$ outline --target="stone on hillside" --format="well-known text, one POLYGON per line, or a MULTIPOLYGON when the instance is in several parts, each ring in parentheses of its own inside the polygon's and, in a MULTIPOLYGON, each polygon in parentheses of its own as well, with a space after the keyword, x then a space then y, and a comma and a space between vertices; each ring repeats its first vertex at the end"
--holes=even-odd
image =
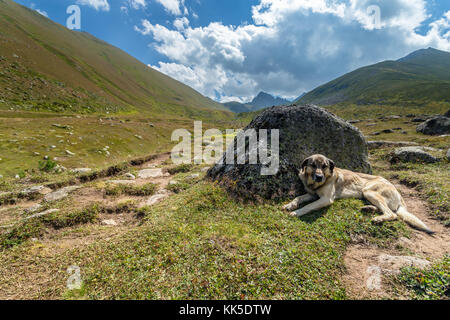
POLYGON ((390 160, 391 163, 404 162, 410 162, 414 163, 418 162, 431 163, 437 162, 440 160, 426 152, 424 147, 414 146, 412 147, 406 147, 398 148, 394 150, 390 160))
POLYGON ((427 119, 423 117, 417 117, 413 119, 412 122, 418 123, 421 122, 425 122, 427 119))
POLYGON ((383 254, 378 257, 378 263, 384 273, 399 273, 401 268, 408 267, 415 267, 421 269, 429 267, 431 263, 429 261, 415 257, 409 256, 394 256, 383 254))
POLYGON ((66 154, 72 156, 76 155, 74 154, 76 153, 74 153, 69 150, 65 150, 66 154))
POLYGON ((147 199, 141 206, 151 206, 163 200, 169 196, 167 193, 158 193, 160 194, 156 194, 147 199))
POLYGON ((26 196, 34 194, 40 194, 44 195, 50 193, 51 191, 52 190, 44 186, 40 185, 41 186, 35 186, 22 190, 21 193, 22 195, 26 196))
POLYGON ((418 126, 417 125, 416 131, 428 135, 441 135, 450 134, 450 118, 449 118, 445 116, 438 116, 431 118, 426 121, 418 126))
POLYGON ((446 154, 447 160, 449 160, 450 162, 450 150, 449 148, 446 154))
MULTIPOLYGON (((367 144, 363 135, 359 130, 342 119, 319 107, 312 105, 293 105, 291 106, 280 106, 267 109, 255 118, 245 129, 267 129, 267 140, 271 142, 271 129, 279 129, 279 169, 275 175, 261 175, 262 164, 248 164, 249 154, 253 156, 257 151, 256 146, 251 146, 251 152, 248 147, 243 154, 238 156, 246 160, 245 164, 229 164, 224 161, 218 163, 208 171, 207 176, 211 179, 219 182, 238 197, 255 200, 263 198, 270 199, 291 197, 305 192, 301 181, 298 176, 298 172, 304 159, 314 154, 322 154, 333 160, 337 167, 368 173, 372 172, 368 157, 367 144)), ((236 159, 237 155, 235 150, 229 150, 223 155, 223 160, 227 159, 227 153, 233 153, 228 157, 236 159)), ((266 140, 261 144, 266 146, 266 140)), ((271 149, 270 142, 267 149, 271 149)), ((238 138, 236 136, 235 145, 238 138)))
POLYGON ((88 173, 93 170, 90 168, 76 168, 71 170, 69 170, 73 173, 78 173, 76 174, 83 173, 88 173))
POLYGON ((395 147, 410 146, 414 146, 418 145, 418 144, 414 142, 398 141, 367 141, 369 150, 373 149, 389 147, 395 147))
POLYGON ((133 180, 110 180, 108 181, 107 182, 107 183, 116 184, 133 184, 136 182, 133 180))
POLYGON ((115 220, 111 219, 107 220, 102 220, 101 223, 102 225, 111 226, 117 226, 118 224, 115 220))
POLYGON ((139 170, 138 177, 142 179, 155 178, 164 176, 164 174, 161 168, 157 168, 153 169, 144 169, 140 171, 139 170))
POLYGON ((48 194, 44 196, 44 201, 48 202, 57 201, 65 198, 72 192, 82 187, 78 186, 68 186, 48 194))
POLYGON ((23 219, 25 220, 34 219, 32 218, 37 218, 50 214, 54 213, 59 212, 59 209, 50 209, 45 211, 37 213, 36 213, 32 215, 25 218, 23 219))
POLYGON ((39 211, 42 207, 42 205, 40 204, 37 204, 33 205, 25 209, 24 210, 25 213, 33 213, 39 211))
POLYGON ((131 180, 135 180, 136 179, 135 175, 134 175, 131 173, 126 173, 124 176, 129 179, 131 180))
POLYGON ((446 117, 450 118, 450 110, 449 110, 443 115, 446 117))

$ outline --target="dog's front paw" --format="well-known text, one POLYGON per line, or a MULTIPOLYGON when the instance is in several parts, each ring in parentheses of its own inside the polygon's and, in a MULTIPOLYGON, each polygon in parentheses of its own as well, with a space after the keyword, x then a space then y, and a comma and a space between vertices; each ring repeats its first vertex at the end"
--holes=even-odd
POLYGON ((294 212, 290 212, 289 215, 293 217, 297 217, 297 212, 293 211, 294 212))
POLYGON ((294 210, 294 205, 293 207, 292 203, 290 203, 285 205, 281 208, 285 211, 288 211, 289 212, 293 210, 294 210))
POLYGON ((371 219, 372 223, 376 224, 380 224, 383 223, 383 218, 382 220, 381 216, 377 216, 379 217, 375 217, 371 219))

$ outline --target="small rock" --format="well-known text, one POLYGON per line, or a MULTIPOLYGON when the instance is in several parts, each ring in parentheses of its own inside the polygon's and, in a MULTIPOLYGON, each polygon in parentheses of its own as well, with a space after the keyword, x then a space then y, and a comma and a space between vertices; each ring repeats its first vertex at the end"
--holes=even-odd
POLYGON ((42 207, 42 205, 38 204, 34 204, 36 205, 33 205, 25 209, 24 210, 25 213, 33 213, 39 211, 42 207))
POLYGON ((22 190, 21 193, 22 195, 27 196, 33 194, 40 194, 44 195, 50 193, 51 191, 52 190, 48 188, 41 185, 42 186, 34 186, 30 188, 22 190))
POLYGON ((450 150, 449 148, 446 154, 447 160, 449 160, 450 162, 450 150))
POLYGON ((380 267, 375 265, 374 265, 367 267, 366 274, 367 278, 366 282, 366 286, 368 290, 372 291, 377 290, 381 290, 381 282, 382 284, 381 277, 382 271, 380 267))
POLYGON ((45 211, 37 213, 36 213, 30 216, 25 218, 24 220, 27 220, 44 216, 50 214, 54 213, 59 212, 59 209, 50 209, 45 211))
POLYGON ((111 220, 102 220, 101 223, 102 225, 111 226, 117 226, 118 224, 115 220, 109 219, 111 220))
POLYGON ((144 206, 150 206, 155 204, 159 202, 168 197, 168 194, 156 194, 152 196, 144 203, 143 207, 144 206))
POLYGON ((34 157, 35 156, 39 156, 41 154, 38 152, 33 152, 34 157))
POLYGON ((69 170, 73 173, 87 173, 93 170, 90 168, 76 168, 74 169, 69 170))
POLYGON ((71 155, 69 156, 73 156, 76 154, 72 152, 69 150, 65 150, 66 154, 71 155))
POLYGON ((129 179, 131 180, 135 180, 136 179, 135 175, 134 175, 131 173, 126 173, 124 176, 129 179))
POLYGON ((413 146, 415 147, 404 147, 395 149, 391 157, 390 162, 392 163, 396 163, 400 161, 403 162, 410 162, 414 163, 417 162, 434 163, 440 161, 428 153, 424 151, 426 149, 422 147, 413 146))
POLYGON ((414 267, 422 269, 428 267, 431 263, 428 261, 420 258, 409 256, 394 256, 383 254, 378 257, 378 262, 383 272, 390 273, 399 273, 401 268, 406 267, 414 267))
POLYGON ((179 182, 175 180, 171 180, 168 184, 171 185, 175 185, 179 183, 179 182))
POLYGON ((206 172, 212 167, 205 167, 201 169, 202 172, 206 172))
POLYGON ((382 130, 381 133, 386 133, 384 134, 393 133, 395 132, 391 129, 384 129, 386 130, 382 130))
POLYGON ((155 178, 164 176, 164 174, 161 168, 157 168, 153 169, 146 169, 139 171, 138 176, 138 177, 142 179, 155 178))
POLYGON ((369 150, 370 149, 374 149, 388 147, 393 147, 412 146, 417 146, 418 144, 413 142, 399 141, 369 141, 367 142, 369 150))
POLYGON ((63 188, 48 194, 44 196, 44 201, 48 202, 57 201, 65 198, 72 192, 82 187, 78 186, 69 186, 64 188, 63 188))
POLYGON ((107 182, 107 183, 118 184, 133 184, 136 182, 132 180, 110 180, 108 181, 107 182))
POLYGON ((200 174, 196 173, 197 174, 193 174, 187 177, 189 179, 195 179, 200 177, 200 174))
POLYGON ((136 138, 142 140, 143 140, 143 137, 139 135, 135 135, 136 138))

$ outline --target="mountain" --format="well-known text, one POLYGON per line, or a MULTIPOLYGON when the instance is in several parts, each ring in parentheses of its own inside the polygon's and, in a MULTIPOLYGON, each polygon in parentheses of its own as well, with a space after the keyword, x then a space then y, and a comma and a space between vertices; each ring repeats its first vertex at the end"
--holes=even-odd
POLYGON ((52 21, 36 12, 9 0, 0 0, 0 109, 10 109, 83 113, 102 112, 134 112, 156 114, 160 117, 190 117, 197 116, 212 117, 216 116, 225 117, 231 115, 223 105, 203 96, 191 88, 147 66, 123 51, 87 33, 72 31, 52 21))
POLYGON ((344 102, 359 104, 388 104, 397 105, 401 104, 416 105, 424 105, 431 102, 450 102, 450 52, 429 48, 416 51, 396 61, 385 61, 355 70, 321 86, 308 93, 297 102, 302 103, 313 103, 321 105, 330 105, 344 102))
MULTIPOLYGON (((237 113, 248 112, 252 112, 263 109, 269 107, 282 105, 287 104, 291 104, 289 103, 293 102, 286 99, 275 97, 269 94, 264 92, 260 92, 251 102, 247 103, 241 103, 236 101, 224 103, 225 107, 226 107, 233 112, 237 113)), ((304 94, 299 97, 300 99, 304 94)), ((297 99, 293 101, 299 100, 297 99)))
POLYGON ((264 92, 260 92, 250 103, 250 105, 257 107, 258 109, 262 109, 267 107, 283 105, 284 104, 289 104, 291 101, 282 98, 276 97, 264 92))

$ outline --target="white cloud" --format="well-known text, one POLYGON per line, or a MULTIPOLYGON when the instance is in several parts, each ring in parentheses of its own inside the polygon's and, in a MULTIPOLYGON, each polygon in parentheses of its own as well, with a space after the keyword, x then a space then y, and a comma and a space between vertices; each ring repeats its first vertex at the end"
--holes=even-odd
POLYGON ((174 15, 181 15, 182 13, 181 9, 183 9, 183 11, 186 16, 187 12, 188 14, 187 9, 184 5, 184 0, 155 0, 158 2, 170 13, 174 15))
POLYGON ((87 5, 92 7, 96 10, 98 11, 99 10, 108 11, 110 10, 110 6, 108 2, 108 0, 77 0, 77 3, 81 5, 87 5))
POLYGON ((46 17, 48 17, 48 16, 47 12, 39 9, 36 9, 37 12, 42 15, 46 17))
POLYGON ((129 0, 129 4, 132 8, 138 10, 136 9, 145 8, 147 5, 146 0, 129 0))
MULTIPOLYGON (((414 50, 429 46, 444 50, 450 50, 450 12, 430 23, 426 34, 416 32, 429 17, 425 0, 261 0, 252 10, 253 24, 234 26, 213 22, 206 26, 191 28, 187 19, 181 18, 174 20, 174 30, 143 19, 141 27, 134 27, 138 31, 153 38, 152 44, 159 53, 167 57, 168 63, 160 62, 154 68, 187 84, 209 97, 228 102, 232 97, 246 102, 261 90, 285 97, 296 96, 353 69, 383 60, 399 58, 414 50), (380 9, 380 22, 375 24, 373 12, 367 8, 375 3, 380 9)), ((183 2, 173 0, 178 4, 183 2)))

